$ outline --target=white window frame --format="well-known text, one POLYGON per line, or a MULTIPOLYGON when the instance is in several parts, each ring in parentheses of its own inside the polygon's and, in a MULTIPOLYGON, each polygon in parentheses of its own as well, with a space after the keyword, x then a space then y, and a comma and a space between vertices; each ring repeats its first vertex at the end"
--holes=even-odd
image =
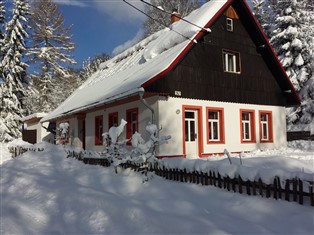
POLYGON ((269 114, 265 113, 261 113, 261 117, 263 114, 266 118, 266 120, 262 120, 262 116, 261 119, 261 140, 264 141, 269 141, 270 137, 269 128, 269 114), (266 128, 266 134, 264 131, 266 128), (266 136, 266 138, 263 137, 266 136))
POLYGON ((252 139, 251 120, 253 118, 250 116, 252 116, 250 112, 242 112, 242 140, 245 141, 251 141, 252 139), (247 114, 248 116, 248 120, 244 120, 243 118, 243 114, 247 114), (246 138, 246 133, 249 133, 248 138, 246 138))
POLYGON ((235 52, 227 50, 223 50, 223 60, 224 70, 225 72, 234 73, 240 73, 241 70, 240 65, 240 54, 239 52, 235 52))
POLYGON ((217 114, 217 119, 213 119, 208 117, 209 129, 209 141, 221 141, 220 134, 220 120, 221 122, 220 112, 215 110, 208 110, 208 112, 218 113, 217 114), (214 124, 216 124, 217 130, 217 138, 214 137, 214 124))
POLYGON ((232 32, 233 32, 233 19, 229 18, 226 18, 226 27, 227 31, 232 32))

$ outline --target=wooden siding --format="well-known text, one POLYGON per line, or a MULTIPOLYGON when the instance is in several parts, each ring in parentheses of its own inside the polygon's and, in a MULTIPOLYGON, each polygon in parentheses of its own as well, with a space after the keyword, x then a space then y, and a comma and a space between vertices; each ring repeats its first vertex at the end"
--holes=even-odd
POLYGON ((248 32, 248 26, 244 23, 245 19, 241 19, 241 13, 239 20, 233 19, 234 31, 229 33, 226 29, 226 15, 221 15, 211 28, 212 32, 204 36, 201 41, 194 46, 172 71, 145 88, 147 92, 159 92, 168 93, 172 96, 176 96, 174 91, 180 91, 183 98, 194 98, 198 99, 242 103, 268 105, 276 105, 283 106, 287 105, 287 101, 275 77, 279 76, 278 71, 265 62, 266 57, 258 52, 257 46, 248 32), (223 72, 223 62, 222 49, 229 49, 240 53, 241 65, 241 70, 240 74, 234 73, 223 72))

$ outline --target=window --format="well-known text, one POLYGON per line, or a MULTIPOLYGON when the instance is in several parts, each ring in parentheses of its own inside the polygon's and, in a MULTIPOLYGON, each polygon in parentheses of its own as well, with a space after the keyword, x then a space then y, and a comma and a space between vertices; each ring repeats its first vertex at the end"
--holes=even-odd
POLYGON ((126 117, 127 115, 127 129, 126 138, 129 139, 131 138, 134 133, 138 131, 138 109, 136 108, 134 109, 127 110, 126 117))
POLYGON ((226 27, 227 31, 233 32, 233 20, 229 18, 226 18, 226 27))
POLYGON ((117 126, 119 125, 118 120, 118 112, 113 112, 115 113, 109 113, 108 118, 108 129, 109 129, 113 126, 117 126))
POLYGON ((255 119, 254 110, 240 110, 241 128, 241 142, 243 143, 247 142, 251 142, 251 143, 256 141, 255 134, 255 119))
POLYGON ((211 143, 217 144, 218 143, 224 143, 224 110, 221 108, 207 108, 207 113, 208 127, 207 131, 208 135, 208 141, 209 145, 211 143))
POLYGON ((95 119, 95 145, 102 145, 103 143, 103 135, 102 137, 103 131, 103 117, 101 114, 100 116, 96 116, 95 119))
POLYGON ((261 111, 259 112, 260 126, 260 138, 261 142, 272 142, 273 140, 273 136, 272 119, 272 112, 268 111, 261 111))
POLYGON ((227 72, 236 73, 240 73, 240 53, 227 50, 223 50, 223 61, 224 71, 227 72))

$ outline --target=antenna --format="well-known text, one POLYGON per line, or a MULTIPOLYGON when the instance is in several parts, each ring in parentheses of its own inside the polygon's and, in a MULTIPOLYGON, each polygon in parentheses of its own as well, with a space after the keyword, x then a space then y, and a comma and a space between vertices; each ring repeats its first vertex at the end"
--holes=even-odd
MULTIPOLYGON (((185 19, 179 16, 177 16, 179 19, 192 25, 202 30, 209 32, 210 32, 212 31, 208 28, 204 28, 198 25, 197 25, 192 22, 185 19)), ((160 6, 156 6, 150 3, 143 0, 139 0, 142 2, 152 7, 170 15, 172 15, 172 13, 165 10, 160 6)))
POLYGON ((143 11, 131 4, 125 0, 122 1, 128 4, 128 5, 145 15, 151 19, 157 22, 165 27, 170 29, 170 30, 187 39, 188 40, 193 42, 197 44, 197 42, 194 38, 193 40, 190 38, 184 35, 177 31, 170 28, 162 22, 156 19, 155 19, 149 15, 147 14, 143 11))

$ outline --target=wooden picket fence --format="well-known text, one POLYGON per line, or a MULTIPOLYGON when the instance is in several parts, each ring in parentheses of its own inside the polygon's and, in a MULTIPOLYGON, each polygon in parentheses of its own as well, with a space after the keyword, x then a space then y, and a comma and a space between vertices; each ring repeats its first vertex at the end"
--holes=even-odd
MULTIPOLYGON (((289 201, 297 202, 300 204, 307 204, 314 205, 313 181, 303 181, 297 178, 285 180, 284 186, 283 188, 279 177, 275 177, 272 184, 266 184, 260 179, 256 181, 244 180, 239 176, 233 178, 222 176, 214 171, 210 171, 205 173, 196 171, 189 172, 185 169, 168 169, 158 166, 158 164, 151 164, 147 167, 142 163, 136 163, 128 161, 119 165, 125 169, 129 168, 135 171, 148 171, 153 172, 157 175, 166 179, 180 182, 200 184, 205 186, 210 185, 228 190, 229 191, 237 192, 241 194, 245 193, 248 195, 258 195, 262 197, 278 199, 289 201), (308 190, 305 189, 307 185, 308 190)), ((111 160, 104 158, 96 158, 88 157, 88 153, 71 151, 67 151, 67 157, 72 157, 84 162, 85 164, 96 165, 107 167, 111 167, 111 160)), ((22 147, 16 147, 10 149, 13 158, 27 151, 43 151, 43 149, 38 149, 22 147)))
MULTIPOLYGON (((147 170, 152 171, 157 175, 166 179, 180 182, 200 184, 205 186, 210 185, 225 189, 229 191, 237 192, 241 194, 245 193, 248 195, 257 195, 268 198, 280 199, 297 202, 300 204, 309 204, 314 207, 313 181, 303 181, 299 179, 289 179, 285 180, 284 188, 281 185, 281 181, 279 177, 275 177, 272 184, 264 184, 260 178, 258 181, 243 180, 240 176, 234 178, 224 177, 214 171, 210 171, 206 173, 197 171, 191 172, 187 172, 186 169, 167 169, 164 167, 161 168, 157 165, 149 165, 147 170), (304 190, 304 185, 308 185, 308 191, 304 190)), ((131 162, 128 162, 121 165, 121 167, 136 170, 143 169, 143 164, 135 164, 131 162)))
POLYGON ((32 152, 41 151, 45 150, 42 148, 27 147, 23 146, 15 146, 13 147, 9 147, 9 152, 11 153, 11 157, 14 158, 15 158, 20 155, 28 151, 34 151, 32 152))

